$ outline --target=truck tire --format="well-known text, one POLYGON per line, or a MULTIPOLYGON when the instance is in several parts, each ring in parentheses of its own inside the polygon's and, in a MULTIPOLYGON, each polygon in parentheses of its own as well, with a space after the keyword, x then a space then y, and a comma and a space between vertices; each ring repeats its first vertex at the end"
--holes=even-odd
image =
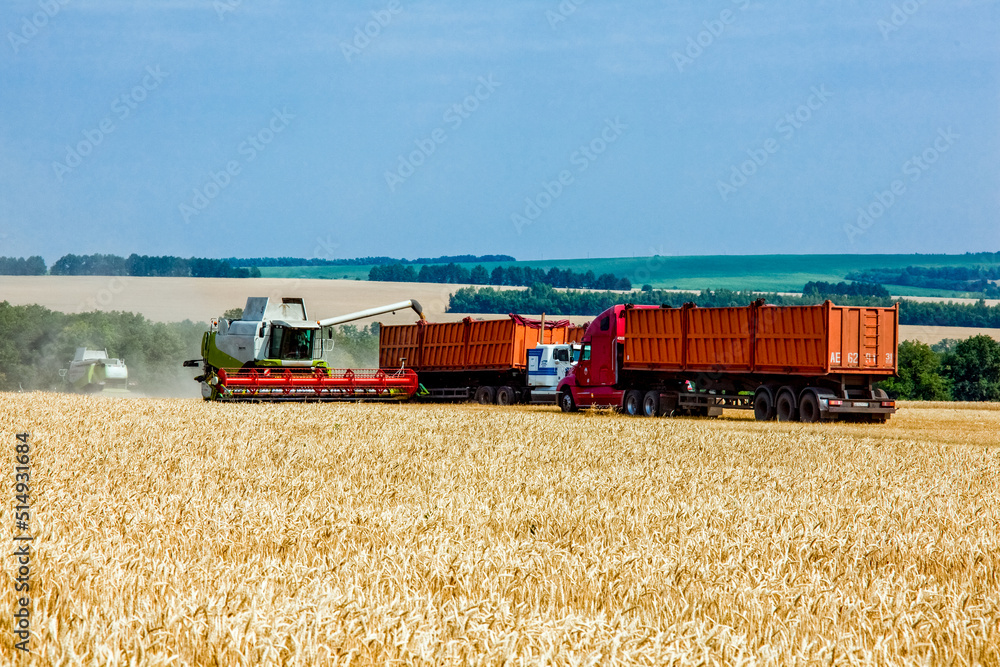
POLYGON ((497 405, 503 406, 514 405, 517 401, 517 396, 514 389, 509 386, 502 386, 497 389, 495 399, 497 405))
POLYGON ((493 387, 489 386, 481 386, 475 391, 474 398, 475 402, 485 405, 493 404, 495 400, 495 391, 493 387))
POLYGON ((559 406, 563 412, 576 412, 578 408, 569 390, 563 390, 559 397, 559 406))
POLYGON ((778 421, 785 422, 798 420, 798 411, 796 407, 794 395, 790 388, 784 387, 779 391, 775 406, 778 421))
POLYGON ((807 391, 802 394, 799 404, 799 420, 805 423, 814 423, 821 420, 821 416, 818 396, 812 391, 807 391))
POLYGON ((655 417, 659 415, 660 405, 660 395, 658 391, 653 390, 647 392, 643 398, 642 407, 642 414, 647 417, 655 417))
POLYGON ((628 390, 625 395, 623 405, 623 411, 630 416, 642 416, 643 412, 642 411, 643 395, 641 391, 637 390, 628 390))
POLYGON ((769 389, 765 387, 759 387, 755 393, 753 406, 754 410, 755 419, 759 421, 772 421, 775 417, 775 409, 772 395, 769 389))

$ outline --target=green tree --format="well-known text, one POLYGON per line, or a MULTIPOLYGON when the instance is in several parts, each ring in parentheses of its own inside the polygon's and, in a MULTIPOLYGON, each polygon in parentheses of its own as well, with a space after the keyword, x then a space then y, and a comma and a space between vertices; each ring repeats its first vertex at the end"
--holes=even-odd
POLYGON ((946 375, 950 378, 953 386, 953 394, 956 400, 967 401, 1000 401, 1000 343, 985 335, 978 335, 957 343, 953 350, 945 356, 943 361, 946 375))
POLYGON ((490 278, 489 274, 482 265, 476 265, 470 272, 470 281, 472 284, 485 285, 489 283, 490 278))
POLYGON ((948 380, 941 375, 941 357, 926 344, 913 341, 904 341, 898 347, 897 356, 899 377, 886 380, 879 385, 893 397, 904 400, 922 400, 943 401, 951 399, 948 380))

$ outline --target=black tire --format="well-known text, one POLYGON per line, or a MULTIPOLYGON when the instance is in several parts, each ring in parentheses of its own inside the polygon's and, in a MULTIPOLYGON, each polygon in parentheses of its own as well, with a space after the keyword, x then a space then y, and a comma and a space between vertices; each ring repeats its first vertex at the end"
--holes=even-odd
POLYGON ((642 411, 643 395, 641 391, 637 390, 628 390, 625 395, 622 408, 624 413, 630 416, 642 416, 642 411))
POLYGON ((495 399, 497 405, 503 406, 514 405, 517 401, 517 395, 514 389, 509 386, 502 386, 497 389, 495 399))
POLYGON ((821 419, 819 400, 816 394, 811 391, 807 391, 801 396, 799 406, 799 420, 805 423, 812 423, 819 422, 821 419))
POLYGON ((474 398, 475 402, 485 405, 492 404, 494 403, 496 394, 494 388, 490 386, 481 386, 475 391, 474 398))
POLYGON ((793 393, 787 389, 783 389, 778 395, 775 405, 775 409, 778 421, 784 422, 795 421, 798 419, 798 411, 796 408, 793 393))
POLYGON ((756 391, 753 404, 755 419, 759 421, 772 421, 775 417, 775 409, 771 394, 768 390, 762 387, 756 391))
POLYGON ((578 408, 569 390, 563 390, 559 398, 559 406, 563 412, 576 412, 578 408))
POLYGON ((647 391, 642 400, 642 414, 647 417, 655 417, 659 415, 659 411, 660 395, 658 391, 653 390, 647 391))

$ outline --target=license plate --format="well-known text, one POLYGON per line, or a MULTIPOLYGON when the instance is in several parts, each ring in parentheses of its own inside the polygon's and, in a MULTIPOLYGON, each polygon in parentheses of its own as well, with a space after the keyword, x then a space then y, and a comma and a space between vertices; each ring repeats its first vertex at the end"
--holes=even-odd
POLYGON ((867 402, 856 402, 852 403, 853 407, 869 407, 869 403, 867 402))

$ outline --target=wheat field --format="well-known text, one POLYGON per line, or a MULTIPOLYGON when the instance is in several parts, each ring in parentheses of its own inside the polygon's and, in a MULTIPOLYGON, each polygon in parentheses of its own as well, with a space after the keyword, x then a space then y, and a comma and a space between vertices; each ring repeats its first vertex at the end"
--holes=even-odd
MULTIPOLYGON (((1000 412, 975 406, 904 408, 886 425, 759 424, 738 413, 718 419, 640 419, 602 412, 565 415, 547 407, 498 408, 474 405, 217 405, 194 400, 117 399, 34 393, 0 395, 3 439, 12 453, 16 431, 31 431, 35 549, 31 657, 15 650, 10 621, 15 607, 10 557, 0 598, 0 663, 48 665, 554 664, 559 665, 1000 664, 1000 412)), ((7 483, 6 509, 15 503, 7 483)))

